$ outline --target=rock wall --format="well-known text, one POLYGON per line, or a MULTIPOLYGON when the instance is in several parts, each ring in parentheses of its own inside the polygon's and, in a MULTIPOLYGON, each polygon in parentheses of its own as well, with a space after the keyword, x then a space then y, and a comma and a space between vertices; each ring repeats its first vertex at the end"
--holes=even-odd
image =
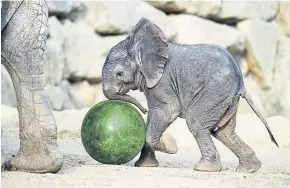
MULTIPOLYGON (((217 44, 227 49, 234 57, 240 66, 244 76, 246 86, 257 105, 266 116, 281 114, 290 118, 290 18, 290 2, 258 1, 254 2, 246 1, 241 2, 217 1, 211 2, 199 1, 134 1, 122 2, 100 1, 70 1, 48 1, 49 9, 49 33, 46 48, 44 63, 47 88, 52 108, 57 111, 74 108, 78 109, 91 106, 96 103, 105 99, 101 89, 101 74, 102 66, 110 49, 120 41, 124 39, 141 17, 145 17, 156 23, 164 32, 169 41, 182 44, 210 43, 217 44)), ((11 80, 3 65, 1 70, 2 104, 17 106, 11 80)), ((250 109, 243 101, 240 106, 240 111, 246 112, 250 109)))

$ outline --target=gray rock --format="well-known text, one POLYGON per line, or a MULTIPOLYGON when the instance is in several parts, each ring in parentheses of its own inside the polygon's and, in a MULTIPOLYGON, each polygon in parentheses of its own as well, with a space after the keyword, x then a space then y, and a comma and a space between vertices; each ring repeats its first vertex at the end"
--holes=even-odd
POLYGON ((247 60, 248 66, 250 70, 255 76, 259 82, 259 83, 263 88, 267 89, 273 86, 273 72, 275 64, 276 58, 276 52, 278 43, 278 39, 280 34, 277 24, 273 23, 268 23, 264 21, 260 20, 249 20, 238 23, 237 27, 240 31, 244 33, 247 39, 247 46, 246 44, 247 52, 247 60))
POLYGON ((215 20, 221 20, 227 22, 236 22, 240 20, 249 19, 259 19, 267 21, 273 20, 277 14, 278 8, 279 5, 277 1, 225 1, 221 1, 218 11, 212 13, 207 16, 215 20))
POLYGON ((46 49, 44 55, 44 72, 46 80, 46 83, 49 84, 55 85, 59 84, 62 79, 63 79, 64 63, 64 51, 62 43, 60 41, 51 39, 48 39, 46 43, 46 49))
POLYGON ((48 8, 49 14, 50 15, 65 15, 69 13, 72 9, 72 1, 68 0, 59 0, 55 1, 47 1, 48 8))
POLYGON ((281 27, 281 28, 284 32, 286 34, 289 36, 290 36, 290 2, 284 1, 280 1, 279 4, 280 4, 279 9, 279 11, 276 19, 279 24, 281 27))
POLYGON ((67 97, 66 93, 62 88, 58 86, 48 85, 46 89, 46 92, 48 96, 50 103, 50 105, 53 110, 58 111, 63 110, 64 102, 66 97, 67 97))
POLYGON ((87 82, 89 81, 83 81, 81 82, 76 83, 71 86, 71 91, 75 92, 74 93, 74 95, 78 96, 78 97, 82 104, 83 104, 87 107, 91 106, 95 104, 96 96, 97 92, 100 92, 100 87, 97 86, 102 84, 96 84, 92 85, 87 82))
POLYGON ((64 31, 66 31, 67 36, 65 37, 64 44, 65 68, 64 76, 69 78, 75 81, 81 80, 85 78, 94 80, 96 79, 100 79, 101 75, 100 70, 104 61, 101 54, 104 54, 102 47, 102 42, 100 37, 95 33, 93 29, 88 26, 85 22, 81 22, 73 23, 67 20, 64 24, 64 31))
POLYGON ((274 19, 278 9, 278 2, 270 1, 227 1, 220 0, 216 1, 210 1, 212 2, 204 1, 173 1, 175 2, 169 1, 149 1, 152 5, 166 12, 171 13, 177 13, 175 12, 184 13, 198 15, 198 16, 215 20, 229 23, 235 23, 238 21, 246 19, 253 19, 270 20, 274 19))
POLYGON ((67 78, 75 81, 79 81, 85 79, 93 81, 99 81, 101 77, 101 72, 102 66, 105 60, 104 56, 107 52, 108 49, 107 44, 102 43, 102 38, 97 34, 95 33, 94 29, 88 26, 86 22, 80 21, 74 23, 68 20, 66 20, 62 23, 59 22, 56 17, 50 17, 48 23, 49 37, 47 47, 48 51, 45 53, 47 54, 46 58, 48 62, 47 65, 48 72, 52 70, 56 70, 55 72, 48 76, 49 84, 57 84, 62 79, 66 79, 67 78), (62 76, 59 75, 62 71, 62 76))
POLYGON ((65 38, 67 35, 68 34, 64 31, 64 27, 62 23, 58 20, 56 16, 51 16, 53 17, 49 17, 48 22, 48 38, 54 39, 59 41, 58 42, 62 43, 65 38))
POLYGON ((65 80, 66 81, 62 81, 59 86, 65 91, 66 95, 64 102, 63 109, 81 109, 85 107, 85 105, 82 101, 81 98, 69 82, 65 80))
POLYGON ((80 95, 80 92, 77 87, 70 83, 66 80, 62 80, 59 85, 55 86, 51 85, 47 85, 46 90, 47 93, 49 98, 50 104, 53 110, 58 111, 69 109, 81 109, 85 107, 86 107, 85 101, 81 98, 84 97, 80 95))
POLYGON ((73 1, 73 6, 72 10, 68 15, 67 17, 72 21, 74 22, 78 22, 80 20, 85 20, 86 15, 88 10, 87 5, 86 7, 85 2, 81 1, 73 1))
POLYGON ((212 44, 216 44, 221 46, 225 48, 233 55, 238 63, 244 54, 245 42, 245 37, 241 32, 234 28, 226 25, 220 24, 192 15, 179 14, 181 15, 170 15, 169 20, 174 24, 177 29, 178 27, 178 35, 174 38, 173 42, 181 44, 199 44, 203 43, 212 44))
POLYGON ((68 78, 64 76, 64 72, 65 62, 64 46, 63 48, 64 41, 67 35, 66 32, 67 32, 64 28, 63 24, 59 22, 57 18, 54 16, 48 18, 48 38, 46 44, 46 48, 44 56, 44 72, 46 79, 46 83, 49 84, 54 85, 58 85, 62 79, 68 78))
POLYGON ((273 89, 275 94, 277 98, 280 102, 280 106, 282 107, 282 112, 286 117, 290 118, 290 66, 290 55, 289 51, 290 47, 290 38, 285 36, 281 36, 280 38, 279 36, 279 43, 277 51, 277 56, 275 65, 273 81, 274 83, 273 89))
POLYGON ((149 4, 143 1, 138 0, 136 1, 121 2, 113 1, 115 2, 107 1, 88 1, 84 2, 86 9, 80 14, 85 14, 85 16, 80 16, 79 20, 80 19, 84 18, 89 25, 94 28, 98 32, 104 34, 122 34, 130 32, 135 25, 142 17, 146 17, 160 27, 164 32, 166 36, 169 40, 175 35, 176 31, 174 27, 170 23, 165 13, 155 8, 149 4))
POLYGON ((253 76, 253 80, 257 82, 259 86, 259 91, 255 90, 258 94, 267 115, 267 116, 271 116, 283 114, 289 117, 290 101, 289 96, 290 92, 290 57, 289 53, 290 45, 290 41, 289 37, 283 36, 279 30, 277 24, 273 23, 269 23, 259 20, 253 20, 249 21, 245 21, 238 24, 238 28, 247 35, 247 57, 246 57, 249 70, 253 76))
POLYGON ((17 104, 16 97, 12 81, 10 76, 7 71, 3 65, 1 65, 1 104, 7 105, 9 106, 16 107, 17 104))
POLYGON ((221 1, 220 0, 214 1, 209 2, 205 1, 204 2, 192 0, 187 0, 189 1, 146 1, 149 3, 153 6, 167 13, 182 13, 195 14, 204 17, 206 17, 211 14, 217 13, 222 5, 221 1))

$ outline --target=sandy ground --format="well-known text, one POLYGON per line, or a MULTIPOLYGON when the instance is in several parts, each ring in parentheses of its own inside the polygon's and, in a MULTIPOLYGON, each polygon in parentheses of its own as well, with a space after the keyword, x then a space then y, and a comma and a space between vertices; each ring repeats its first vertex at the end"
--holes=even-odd
MULTIPOLYGON (((290 121, 284 118, 279 116, 267 118, 273 132, 280 146, 279 149, 271 142, 267 132, 260 120, 253 113, 247 114, 238 114, 238 122, 236 131, 241 138, 253 148, 262 162, 262 166, 257 172, 250 174, 234 172, 238 162, 234 154, 218 141, 214 140, 220 153, 223 167, 222 172, 214 173, 197 172, 192 170, 193 165, 200 159, 200 153, 195 140, 189 132, 183 119, 176 120, 167 131, 176 138, 180 152, 174 155, 165 154, 157 152, 157 157, 161 165, 156 168, 141 168, 133 167, 134 162, 137 160, 138 156, 127 164, 119 166, 101 164, 93 160, 85 151, 82 145, 80 137, 80 130, 82 119, 88 109, 84 109, 80 111, 74 110, 68 110, 61 112, 54 112, 58 126, 58 140, 60 149, 64 155, 64 166, 58 174, 35 174, 19 172, 2 172, 1 179, 1 184, 3 188, 22 187, 20 188, 73 187, 79 188, 90 187, 114 187, 119 188, 126 187, 146 187, 150 188, 155 187, 186 187, 230 188, 234 187, 241 188, 265 188, 290 188, 290 121)), ((17 112, 15 109, 5 106, 1 107, 2 148, 6 154, 14 154, 19 146, 17 112)))

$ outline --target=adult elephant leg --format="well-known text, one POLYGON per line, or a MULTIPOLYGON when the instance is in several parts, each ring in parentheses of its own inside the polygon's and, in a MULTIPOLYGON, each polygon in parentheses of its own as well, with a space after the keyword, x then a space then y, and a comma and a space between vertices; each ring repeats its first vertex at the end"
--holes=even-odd
POLYGON ((257 157, 254 151, 245 143, 240 139, 234 131, 236 124, 236 112, 227 123, 217 131, 212 133, 213 135, 225 145, 237 156, 239 160, 239 164, 237 168, 237 171, 242 172, 250 172, 248 173, 254 172, 260 168, 261 167, 261 163, 259 159, 257 157))
POLYGON ((155 156, 155 151, 160 151, 166 153, 173 154, 177 152, 177 145, 175 139, 169 134, 163 134, 166 129, 177 117, 177 114, 173 114, 169 112, 168 113, 168 108, 165 107, 164 109, 153 110, 149 108, 149 111, 147 123, 146 138, 146 142, 141 152, 140 158, 136 161, 135 166, 144 167, 157 167, 159 164, 155 156))
MULTIPOLYGON (((16 155, 6 162, 5 169, 10 170, 14 170, 43 173, 46 172, 56 172, 60 170, 63 164, 63 159, 58 150, 57 137, 57 129, 54 117, 44 90, 45 82, 43 71, 43 57, 47 32, 47 19, 48 13, 46 1, 24 1, 10 20, 1 33, 1 60, 11 76, 16 94, 17 100, 17 106, 19 117, 19 129, 20 147, 16 155)), ((2 2, 2 8, 4 3, 10 3, 13 7, 13 1, 2 2)), ((11 5, 6 4, 6 8, 11 5)))

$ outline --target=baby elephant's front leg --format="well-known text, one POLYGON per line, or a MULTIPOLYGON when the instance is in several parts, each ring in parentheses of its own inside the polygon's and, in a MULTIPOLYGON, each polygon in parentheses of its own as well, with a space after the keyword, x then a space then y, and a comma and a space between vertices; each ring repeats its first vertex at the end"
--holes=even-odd
POLYGON ((154 150, 166 153, 173 154, 177 153, 177 145, 175 139, 169 134, 168 133, 163 135, 164 132, 168 127, 177 117, 170 117, 168 116, 170 115, 166 114, 166 111, 160 110, 155 110, 151 112, 150 112, 148 120, 147 128, 146 133, 146 141, 150 147, 154 150))
POLYGON ((139 159, 135 164, 135 166, 139 166, 146 167, 158 166, 158 162, 155 157, 155 151, 158 151, 166 153, 173 154, 177 153, 178 148, 175 139, 169 134, 163 134, 166 129, 177 117, 172 116, 170 117, 166 116, 166 111, 160 110, 153 110, 155 111, 150 110, 148 116, 148 120, 146 134, 146 143, 143 148, 139 159))

